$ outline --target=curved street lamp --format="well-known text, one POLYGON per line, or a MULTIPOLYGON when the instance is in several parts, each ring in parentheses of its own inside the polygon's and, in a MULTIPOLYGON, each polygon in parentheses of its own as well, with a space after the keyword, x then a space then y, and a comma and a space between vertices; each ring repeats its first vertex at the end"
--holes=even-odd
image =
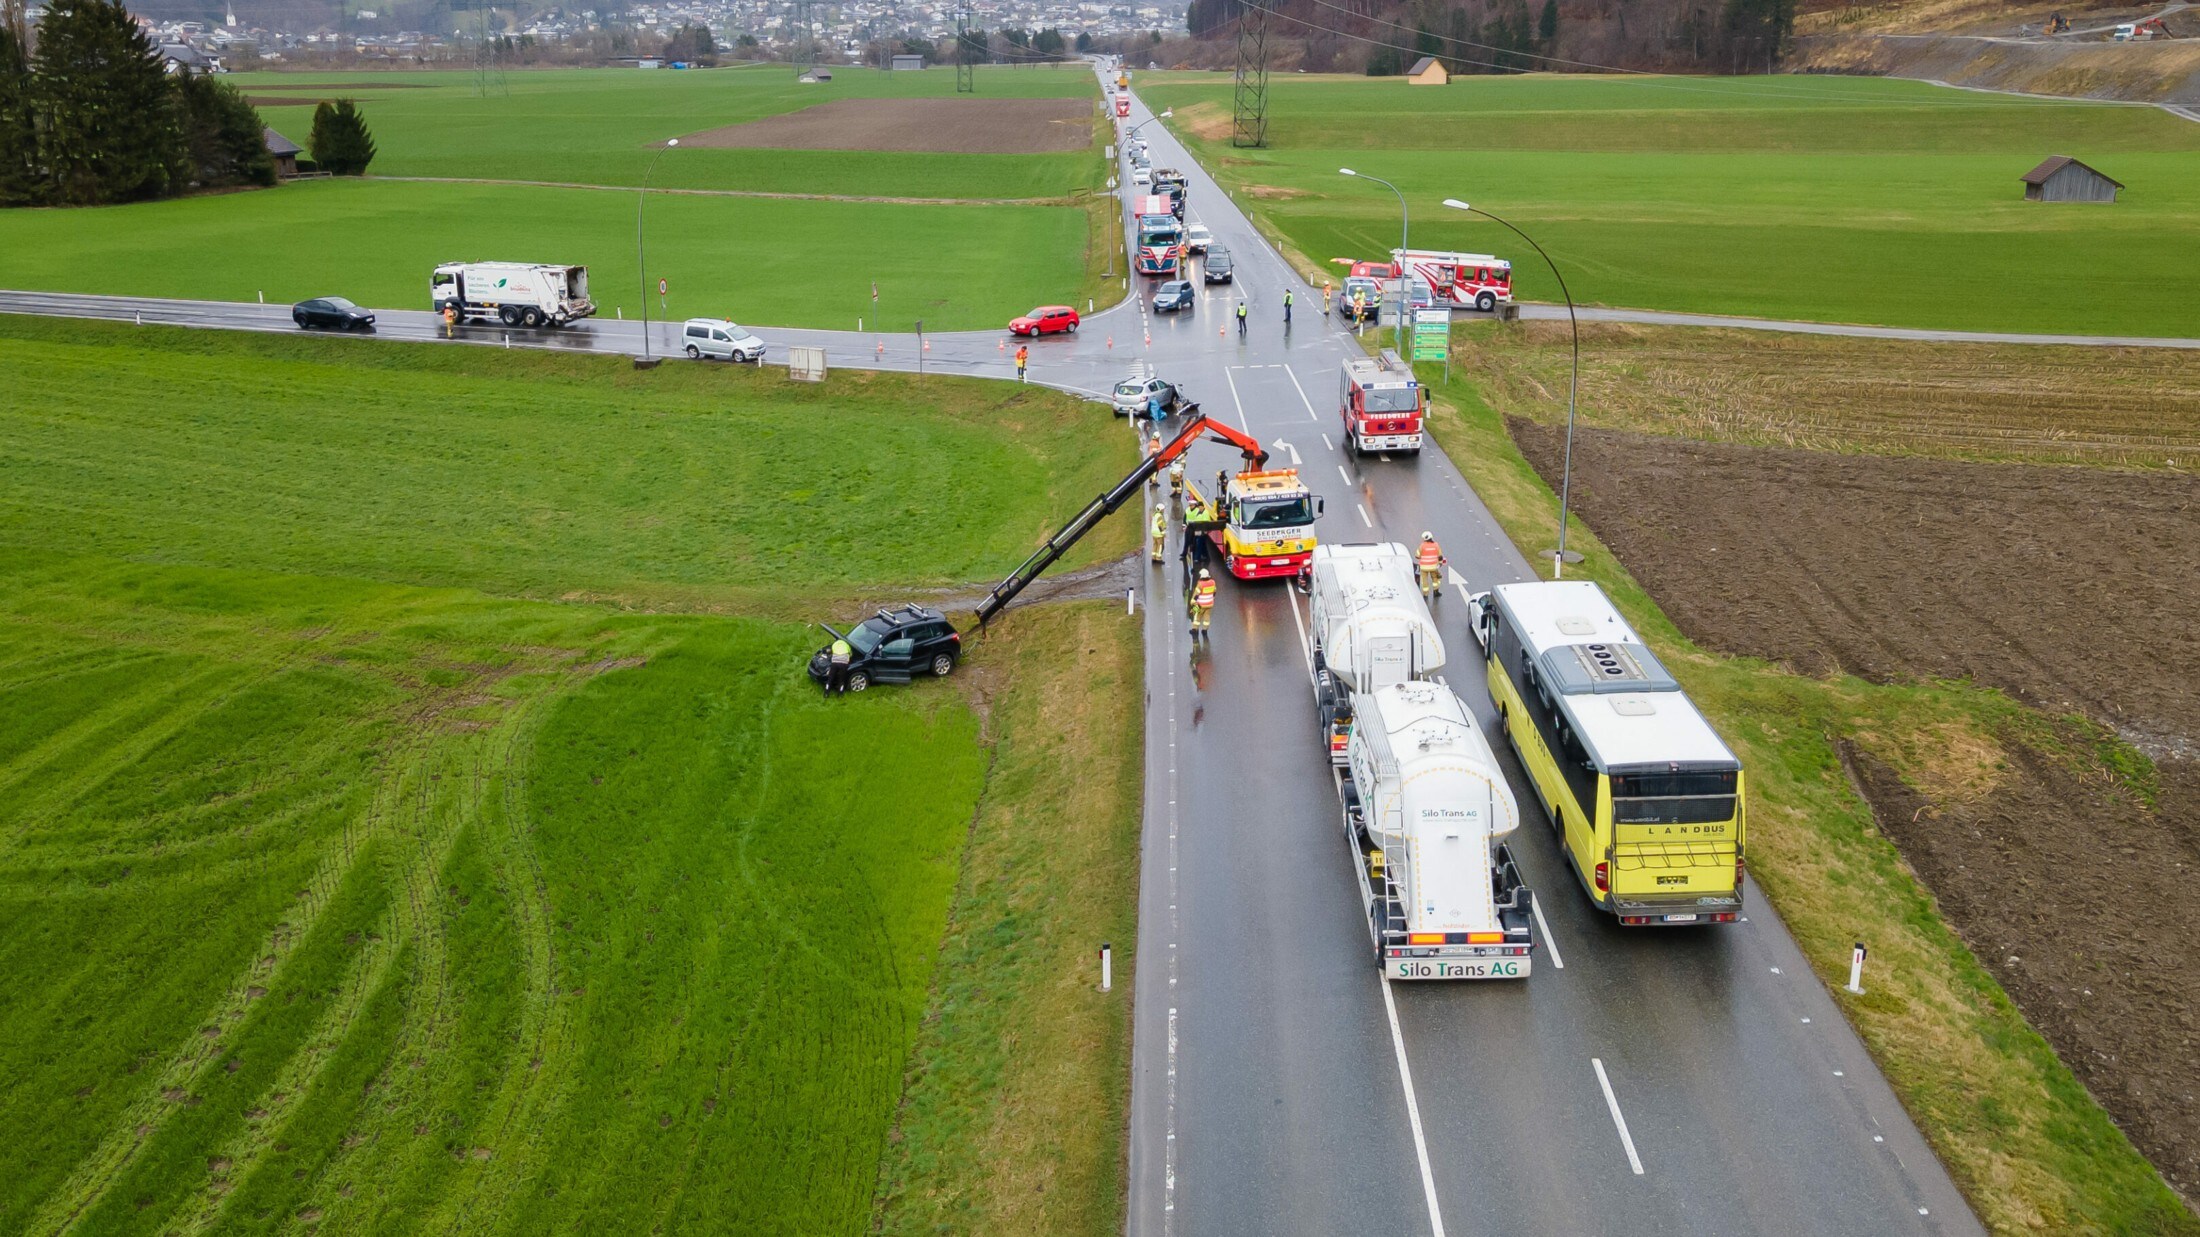
POLYGON ((1570 377, 1557 547, 1554 557, 1554 579, 1561 578, 1565 561, 1567 528, 1570 505, 1570 471, 1573 446, 1579 370, 1579 335, 1575 307, 1562 275, 1555 263, 1535 240, 1510 222, 1458 199, 1445 199, 1442 204, 1447 207, 1482 216, 1508 229, 1531 245, 1544 260, 1558 282, 1567 307, 1572 334, 1572 372, 1570 377))
POLYGON ((641 291, 642 329, 645 362, 651 359, 651 342, 647 304, 649 290, 643 234, 643 209, 655 164, 665 153, 679 144, 678 138, 668 140, 655 154, 648 165, 638 194, 637 213, 637 250, 641 291))
MULTIPOLYGON (((1390 189, 1398 198, 1401 209, 1401 251, 1411 248, 1408 238, 1410 221, 1406 199, 1396 186, 1387 180, 1347 168, 1339 168, 1340 175, 1373 181, 1390 189)), ((1402 267, 1403 256, 1401 252, 1398 285, 1401 304, 1394 308, 1394 346, 1402 351, 1402 325, 1406 307, 1403 302, 1408 299, 1407 284, 1402 267)))
POLYGON ((1138 129, 1157 120, 1173 117, 1173 107, 1159 114, 1133 124, 1126 130, 1126 136, 1135 135, 1138 129))

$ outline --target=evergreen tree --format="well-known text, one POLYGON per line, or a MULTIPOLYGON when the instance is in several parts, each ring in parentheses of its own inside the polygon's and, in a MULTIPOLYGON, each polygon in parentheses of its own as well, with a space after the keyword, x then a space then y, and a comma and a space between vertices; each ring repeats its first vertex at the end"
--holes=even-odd
POLYGON ((315 162, 321 170, 336 175, 362 175, 377 152, 369 131, 353 100, 340 98, 333 103, 323 101, 316 109, 308 145, 315 162))
POLYGON ((201 187, 218 187, 249 184, 269 186, 276 182, 276 168, 265 142, 265 125, 253 105, 231 85, 206 76, 190 75, 176 80, 191 177, 201 187))
POLYGON ((180 189, 187 176, 175 91, 154 47, 123 5, 112 0, 54 0, 41 23, 33 78, 34 100, 41 121, 40 152, 59 200, 71 204, 95 204, 155 197, 180 189))
POLYGON ((1539 40, 1547 51, 1553 49, 1557 37, 1559 18, 1557 0, 1545 0, 1540 16, 1538 28, 1539 40))
POLYGON ((46 199, 46 185, 38 156, 37 133, 29 64, 23 46, 11 24, 0 23, 0 206, 34 205, 46 199))

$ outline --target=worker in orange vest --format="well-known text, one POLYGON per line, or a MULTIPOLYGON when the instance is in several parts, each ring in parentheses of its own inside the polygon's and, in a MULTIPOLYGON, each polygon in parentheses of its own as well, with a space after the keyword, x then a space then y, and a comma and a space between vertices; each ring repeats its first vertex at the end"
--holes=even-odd
POLYGON ((1029 355, 1028 345, 1020 344, 1015 354, 1015 361, 1017 374, 1019 381, 1025 381, 1029 355))
POLYGON ((458 313, 455 303, 447 303, 442 314, 446 330, 446 338, 455 338, 455 326, 458 320, 458 313))
POLYGON ((1432 600, 1440 600, 1441 572, 1446 561, 1438 543, 1430 532, 1423 531, 1416 556, 1420 588, 1424 595, 1432 600))
POLYGON ((1216 584, 1209 570, 1202 568, 1189 600, 1191 633, 1196 637, 1210 629, 1216 593, 1216 584))
MULTIPOLYGON (((1156 457, 1161 453, 1162 443, 1158 432, 1150 435, 1144 446, 1144 457, 1150 459, 1156 457)), ((1147 483, 1149 488, 1154 488, 1158 486, 1160 479, 1160 471, 1158 467, 1149 477, 1147 483)))

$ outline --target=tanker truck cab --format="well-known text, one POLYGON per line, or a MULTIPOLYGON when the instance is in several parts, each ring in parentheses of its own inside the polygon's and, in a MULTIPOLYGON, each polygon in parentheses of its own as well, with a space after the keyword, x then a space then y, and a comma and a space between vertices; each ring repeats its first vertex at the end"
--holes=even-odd
POLYGON ((1504 840, 1518 827, 1518 808, 1489 743, 1455 694, 1439 682, 1410 682, 1355 696, 1348 782, 1344 782, 1344 823, 1377 963, 1387 980, 1512 979, 1530 975, 1534 942, 1533 899, 1504 840))
POLYGON ((1297 576, 1309 564, 1316 542, 1313 523, 1322 514, 1322 499, 1308 491, 1295 469, 1242 472, 1231 478, 1226 492, 1226 526, 1214 535, 1230 572, 1239 580, 1297 576))
POLYGON ((1584 890, 1595 905, 1630 927, 1734 922, 1742 906, 1746 814, 1745 781, 1739 761, 1670 674, 1592 581, 1545 581, 1496 586, 1482 613, 1489 685, 1505 729, 1548 812, 1584 890))

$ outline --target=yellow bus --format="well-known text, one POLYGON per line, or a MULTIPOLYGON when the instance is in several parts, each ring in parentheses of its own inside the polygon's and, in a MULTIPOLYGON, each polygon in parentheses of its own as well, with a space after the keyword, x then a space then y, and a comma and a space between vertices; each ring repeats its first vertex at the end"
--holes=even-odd
POLYGON ((1477 634, 1486 652, 1488 682, 1505 730, 1546 808, 1584 889, 1597 907, 1633 926, 1734 922, 1742 906, 1746 805, 1741 763, 1593 581, 1552 581, 1500 585, 1478 599, 1477 634))

